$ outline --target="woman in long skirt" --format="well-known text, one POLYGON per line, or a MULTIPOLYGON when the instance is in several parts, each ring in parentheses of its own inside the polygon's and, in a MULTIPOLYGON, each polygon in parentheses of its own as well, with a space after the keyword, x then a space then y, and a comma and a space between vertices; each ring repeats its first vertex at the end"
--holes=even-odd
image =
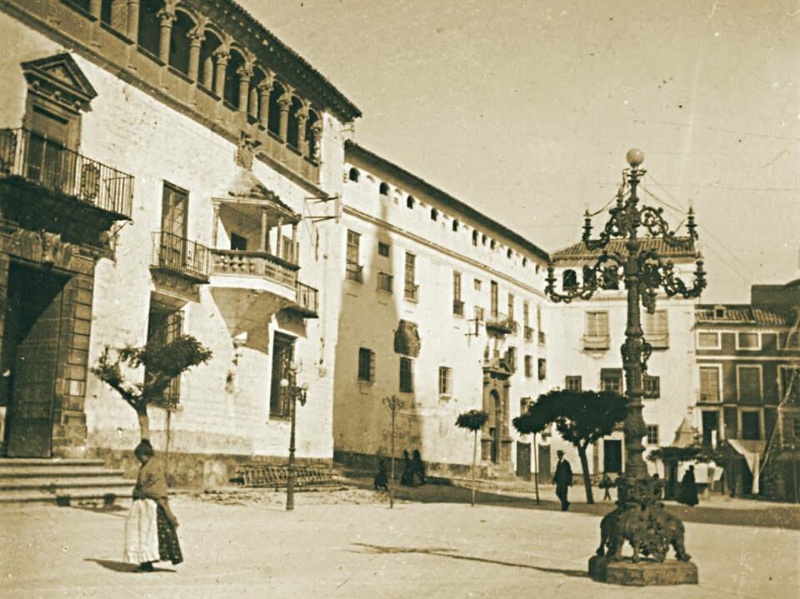
POLYGON ((126 524, 124 561, 131 563, 140 563, 138 571, 148 572, 153 571, 153 563, 157 561, 169 561, 175 564, 181 563, 183 559, 176 531, 178 522, 171 510, 168 501, 168 490, 165 473, 161 462, 154 457, 154 450, 148 440, 144 440, 134 449, 134 454, 141 465, 134 490, 132 507, 126 524))

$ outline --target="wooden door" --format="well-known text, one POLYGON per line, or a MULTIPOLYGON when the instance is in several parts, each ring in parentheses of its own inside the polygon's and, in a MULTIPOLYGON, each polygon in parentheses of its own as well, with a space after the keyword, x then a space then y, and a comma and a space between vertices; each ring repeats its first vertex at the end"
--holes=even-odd
POLYGON ((517 442, 517 465, 516 472, 517 476, 529 481, 531 477, 531 444, 527 443, 517 442))

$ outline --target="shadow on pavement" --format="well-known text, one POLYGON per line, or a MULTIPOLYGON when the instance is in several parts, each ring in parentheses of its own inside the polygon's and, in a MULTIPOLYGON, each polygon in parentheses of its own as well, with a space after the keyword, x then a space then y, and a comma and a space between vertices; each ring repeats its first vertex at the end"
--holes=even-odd
MULTIPOLYGON (((84 561, 90 562, 94 562, 103 567, 109 570, 122 573, 143 573, 138 571, 138 564, 109 560, 90 558, 85 558, 84 561)), ((172 569, 154 567, 153 573, 162 572, 176 573, 176 570, 172 569)))
POLYGON ((480 557, 460 555, 455 553, 451 549, 441 548, 409 547, 394 547, 382 546, 360 543, 354 544, 364 548, 366 553, 381 554, 401 554, 415 553, 460 560, 464 560, 490 564, 529 569, 547 573, 553 573, 567 576, 584 578, 589 577, 587 573, 579 570, 569 569, 546 568, 527 564, 522 564, 480 557))

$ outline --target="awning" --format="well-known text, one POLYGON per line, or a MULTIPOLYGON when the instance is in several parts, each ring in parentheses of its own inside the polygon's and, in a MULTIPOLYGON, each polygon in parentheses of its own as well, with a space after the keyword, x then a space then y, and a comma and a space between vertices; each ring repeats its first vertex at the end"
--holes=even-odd
POLYGON ((752 487, 752 494, 759 494, 759 478, 761 466, 761 456, 764 452, 766 446, 766 442, 761 440, 747 440, 727 439, 728 443, 741 455, 743 456, 751 472, 753 480, 752 487))
POLYGON ((421 347, 421 341, 419 336, 417 324, 406 320, 400 320, 398 327, 395 333, 394 344, 394 349, 396 353, 414 358, 418 357, 421 347))

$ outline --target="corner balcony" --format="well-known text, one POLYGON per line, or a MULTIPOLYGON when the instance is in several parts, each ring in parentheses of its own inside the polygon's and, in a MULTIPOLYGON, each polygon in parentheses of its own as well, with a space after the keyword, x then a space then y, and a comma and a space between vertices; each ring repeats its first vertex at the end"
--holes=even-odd
POLYGON ((499 313, 492 313, 486 321, 486 326, 487 332, 502 335, 506 335, 517 332, 518 327, 518 323, 507 315, 499 313))
POLYGON ((56 142, 35 132, 20 128, 0 130, 0 185, 12 188, 16 194, 3 202, 8 216, 37 221, 36 214, 45 216, 48 222, 62 220, 78 228, 97 223, 105 230, 116 220, 131 219, 134 177, 75 152, 56 142))
POLYGON ((299 315, 304 318, 318 318, 318 297, 319 293, 317 289, 309 286, 302 283, 298 282, 296 288, 296 296, 295 303, 287 305, 285 310, 292 312, 299 315))

